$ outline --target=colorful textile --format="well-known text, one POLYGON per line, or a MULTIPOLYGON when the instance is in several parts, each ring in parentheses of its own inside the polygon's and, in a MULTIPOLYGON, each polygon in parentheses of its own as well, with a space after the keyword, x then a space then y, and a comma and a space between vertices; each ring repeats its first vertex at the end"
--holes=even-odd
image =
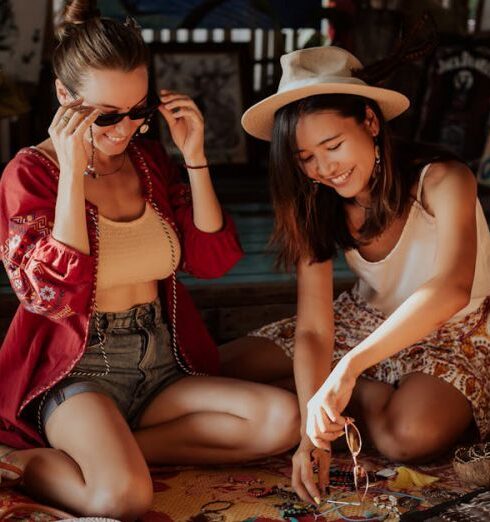
MULTIPOLYGON (((56 165, 35 148, 25 148, 7 165, 0 181, 0 254, 13 288, 21 302, 0 351, 0 442, 19 448, 45 445, 36 428, 19 415, 27 404, 67 375, 81 357, 86 343, 90 318, 93 313, 98 252, 98 216, 96 207, 86 201, 86 212, 91 254, 86 255, 55 240, 51 234, 54 219, 59 171, 56 165)), ((226 214, 223 229, 213 234, 200 231, 193 223, 191 198, 188 186, 179 182, 178 173, 159 143, 138 139, 128 147, 129 156, 141 179, 144 198, 178 234, 182 249, 182 269, 200 278, 218 277, 232 267, 242 255, 233 223, 226 214)), ((184 287, 178 283, 174 294, 172 277, 159 282, 159 296, 171 324, 175 313, 177 339, 181 364, 188 373, 218 373, 218 358, 216 347, 184 287)))
MULTIPOLYGON (((490 298, 487 298, 479 308, 460 321, 447 323, 419 342, 367 369, 363 376, 368 378, 395 385, 403 375, 420 372, 437 377, 451 384, 463 394, 471 404, 474 417, 482 439, 488 436, 490 428, 490 332, 490 298)), ((334 364, 350 350, 356 346, 383 323, 385 316, 378 310, 361 298, 355 291, 343 292, 336 300, 334 307, 335 333, 335 348, 333 356, 334 364)), ((268 338, 282 348, 289 357, 293 356, 296 318, 292 317, 265 326, 253 331, 248 335, 268 338)))
MULTIPOLYGON (((254 488, 269 488, 278 485, 286 487, 290 484, 291 462, 291 454, 285 454, 258 462, 242 465, 199 468, 191 467, 162 467, 153 469, 152 474, 154 489, 154 498, 151 510, 140 519, 141 522, 187 522, 200 513, 202 506, 213 501, 222 501, 209 507, 231 506, 220 512, 223 522, 278 522, 286 520, 280 514, 280 505, 285 501, 277 496, 258 497, 253 495, 254 488)), ((411 487, 405 491, 410 494, 423 499, 416 509, 426 509, 447 499, 469 491, 456 478, 448 459, 432 464, 416 467, 417 471, 439 477, 436 487, 424 488, 411 487)), ((366 469, 375 471, 393 465, 383 458, 373 452, 363 451, 360 461, 366 469)), ((0 491, 0 510, 13 504, 26 501, 26 497, 15 491, 0 491)), ((339 469, 352 470, 352 460, 349 453, 334 453, 332 467, 339 469)), ((380 480, 368 494, 367 504, 382 491, 389 491, 388 482, 380 480)), ((316 519, 320 522, 337 522, 342 520, 337 511, 316 519)), ((25 522, 47 522, 52 518, 39 515, 19 518, 25 522)), ((348 499, 350 488, 332 487, 332 494, 344 491, 348 499)), ((314 515, 296 517, 299 522, 314 522, 314 515)), ((345 515, 356 516, 356 507, 342 510, 345 515)), ((408 508, 401 508, 401 512, 406 512, 408 508)))

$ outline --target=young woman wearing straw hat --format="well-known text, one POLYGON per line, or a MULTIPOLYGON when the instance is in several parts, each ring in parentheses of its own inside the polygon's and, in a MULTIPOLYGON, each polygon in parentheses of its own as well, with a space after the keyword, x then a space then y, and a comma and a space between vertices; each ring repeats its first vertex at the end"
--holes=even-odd
POLYGON ((488 433, 490 401, 490 335, 489 331, 490 285, 490 235, 476 192, 475 178, 470 170, 450 154, 434 149, 396 144, 391 138, 386 122, 407 110, 409 100, 398 92, 373 86, 360 79, 363 69, 359 61, 347 51, 332 46, 295 51, 281 58, 283 73, 278 92, 248 109, 241 120, 246 131, 258 138, 271 141, 270 171, 275 220, 274 240, 282 266, 296 266, 298 285, 298 316, 270 324, 222 348, 223 372, 255 380, 270 381, 284 379, 293 369, 302 418, 302 440, 293 458, 293 484, 303 499, 312 500, 320 494, 313 480, 310 454, 315 447, 328 451, 315 453, 320 461, 320 490, 327 482, 331 441, 343 435, 346 409, 359 420, 363 431, 381 453, 396 461, 425 459, 450 447, 473 424, 484 438, 488 433), (346 261, 359 280, 353 289, 333 299, 333 258, 338 250, 345 252, 346 261))

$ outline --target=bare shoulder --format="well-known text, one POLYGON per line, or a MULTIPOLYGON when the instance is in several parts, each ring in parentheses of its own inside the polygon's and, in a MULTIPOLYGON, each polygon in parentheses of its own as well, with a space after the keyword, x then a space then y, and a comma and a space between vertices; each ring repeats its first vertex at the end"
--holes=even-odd
POLYGON ((424 191, 428 192, 432 192, 442 186, 451 186, 455 185, 460 187, 465 185, 476 188, 476 180, 474 174, 464 163, 457 161, 446 161, 444 162, 438 162, 431 164, 424 180, 424 191))
POLYGON ((425 177, 423 182, 422 205, 433 215, 436 208, 441 204, 449 204, 453 198, 457 198, 462 201, 470 201, 476 198, 477 185, 475 176, 471 170, 464 163, 457 161, 447 161, 432 163, 425 177))

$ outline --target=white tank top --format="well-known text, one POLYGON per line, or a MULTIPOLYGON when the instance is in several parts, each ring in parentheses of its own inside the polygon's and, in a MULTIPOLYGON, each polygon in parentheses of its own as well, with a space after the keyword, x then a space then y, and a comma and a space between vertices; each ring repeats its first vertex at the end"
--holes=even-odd
MULTIPOLYGON (((422 285, 435 276, 437 245, 437 233, 436 220, 422 206, 421 197, 424 178, 430 165, 424 167, 421 173, 417 191, 417 200, 412 204, 408 217, 397 244, 384 259, 374 262, 366 261, 356 248, 345 252, 346 262, 351 269, 359 278, 355 287, 362 297, 388 316, 422 285)), ((490 232, 480 203, 477 199, 476 206, 477 238, 477 257, 470 303, 462 310, 453 316, 451 320, 457 320, 478 308, 486 296, 490 296, 490 232)))
POLYGON ((148 282, 166 278, 175 270, 179 262, 181 253, 179 241, 177 236, 170 224, 161 221, 158 215, 147 202, 143 215, 136 219, 129 222, 113 221, 99 214, 99 259, 97 279, 97 291, 103 291, 117 286, 148 282))

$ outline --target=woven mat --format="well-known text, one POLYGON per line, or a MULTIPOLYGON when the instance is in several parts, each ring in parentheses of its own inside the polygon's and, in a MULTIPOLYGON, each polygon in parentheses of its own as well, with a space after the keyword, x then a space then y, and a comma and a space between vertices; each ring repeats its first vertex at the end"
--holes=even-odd
MULTIPOLYGON (((174 467, 165 467, 152 469, 152 474, 155 494, 152 509, 140 521, 145 522, 186 522, 199 513, 203 505, 212 501, 229 501, 231 507, 221 512, 223 522, 272 522, 284 520, 277 505, 285 501, 275 496, 257 498, 249 491, 255 487, 270 487, 278 485, 288 485, 291 469, 290 461, 291 453, 256 463, 238 466, 227 466, 208 468, 174 467)), ((448 459, 431 465, 411 467, 425 473, 439 477, 434 486, 436 492, 465 493, 471 489, 458 482, 448 459)), ((394 465, 375 454, 365 453, 361 460, 366 469, 377 470, 394 465)), ((0 510, 19 502, 25 502, 27 498, 18 492, 9 490, 0 490, 0 510)), ((9 519, 30 522, 46 522, 54 519, 45 515, 31 514, 9 519)), ((350 455, 341 454, 334 457, 333 464, 345 469, 351 465, 350 455)), ((337 512, 332 512, 316 520, 332 522, 343 520, 337 512)), ((427 508, 444 500, 433 497, 421 503, 418 509, 427 508)), ((355 511, 360 508, 344 508, 342 513, 349 517, 362 514, 355 511)), ((306 515, 292 519, 301 522, 311 522, 315 520, 313 515, 306 515)), ((389 482, 380 482, 376 487, 385 490, 389 488, 389 482)), ((418 496, 424 496, 419 490, 415 489, 408 492, 418 496)), ((347 490, 345 494, 348 500, 351 493, 347 490)))

